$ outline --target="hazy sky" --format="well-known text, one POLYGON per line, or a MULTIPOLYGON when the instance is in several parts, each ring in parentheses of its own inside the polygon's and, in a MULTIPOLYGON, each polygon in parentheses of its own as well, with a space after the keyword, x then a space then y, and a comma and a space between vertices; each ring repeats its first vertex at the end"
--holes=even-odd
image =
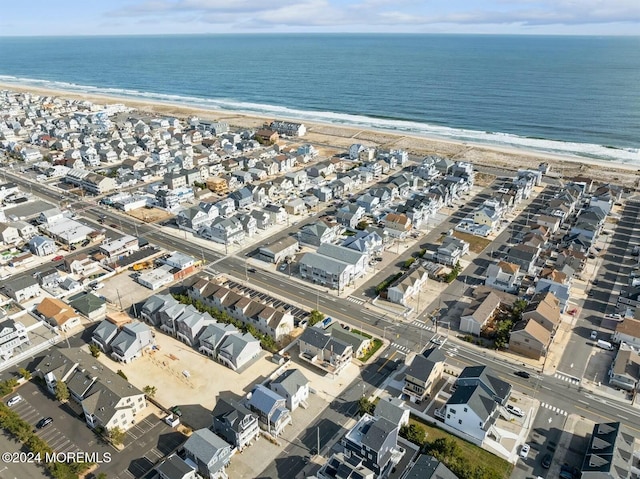
POLYGON ((640 0, 104 0, 29 0, 3 2, 0 11, 0 35, 73 35, 183 33, 225 33, 318 32, 495 33, 620 35, 640 35, 640 0))

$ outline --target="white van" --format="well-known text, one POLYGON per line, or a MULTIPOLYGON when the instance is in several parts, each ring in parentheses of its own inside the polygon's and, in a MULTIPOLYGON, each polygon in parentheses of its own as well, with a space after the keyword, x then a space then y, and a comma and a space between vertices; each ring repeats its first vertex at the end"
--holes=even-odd
POLYGON ((603 349, 608 350, 610 351, 614 349, 611 343, 603 340, 598 340, 597 342, 597 346, 603 349))

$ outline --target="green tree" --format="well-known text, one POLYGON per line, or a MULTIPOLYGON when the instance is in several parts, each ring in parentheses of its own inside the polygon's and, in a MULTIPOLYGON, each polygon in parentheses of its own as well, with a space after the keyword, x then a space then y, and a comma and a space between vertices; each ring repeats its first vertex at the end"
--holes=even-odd
POLYGON ((428 453, 432 455, 447 465, 459 461, 460 455, 460 449, 458 444, 453 438, 438 438, 432 442, 428 443, 426 448, 428 453))
POLYGON ((118 369, 117 372, 117 374, 123 378, 123 379, 128 380, 127 376, 125 374, 122 370, 118 369))
POLYGON ((101 352, 101 348, 94 343, 92 343, 89 345, 89 349, 91 354, 94 358, 98 358, 100 356, 101 352))
POLYGON ((103 472, 99 473, 96 477, 96 479, 107 479, 107 474, 103 472))
POLYGON ((61 402, 65 402, 69 400, 70 394, 67 386, 63 381, 59 381, 56 383, 55 390, 55 396, 57 400, 61 402))
POLYGON ((400 435, 409 441, 420 446, 424 444, 426 436, 425 429, 419 425, 415 424, 409 424, 401 427, 400 431, 400 435))
POLYGON ((156 395, 157 391, 157 389, 155 386, 147 385, 143 387, 143 390, 144 394, 149 397, 152 398, 156 395))
POLYGON ((513 320, 517 322, 518 321, 522 318, 522 314, 526 308, 527 307, 527 303, 526 301, 522 299, 517 299, 519 300, 514 301, 512 308, 512 314, 513 320))
POLYGON ((404 261, 403 268, 405 269, 409 269, 411 266, 416 260, 415 258, 411 257, 404 261))
POLYGON ((367 398, 363 396, 358 400, 358 410, 360 415, 368 414, 373 415, 375 408, 375 407, 374 403, 367 398))
POLYGON ((308 324, 309 326, 313 326, 319 322, 325 319, 325 318, 324 314, 317 310, 312 310, 309 315, 308 324))
POLYGON ((32 375, 28 370, 24 368, 20 368, 18 372, 24 379, 28 381, 29 380, 31 379, 32 375))
POLYGON ((119 427, 117 426, 115 427, 107 430, 107 433, 109 438, 113 444, 118 445, 122 444, 126 433, 119 427))
POLYGON ((369 225, 368 221, 366 220, 362 220, 356 225, 356 229, 362 231, 366 229, 369 225))

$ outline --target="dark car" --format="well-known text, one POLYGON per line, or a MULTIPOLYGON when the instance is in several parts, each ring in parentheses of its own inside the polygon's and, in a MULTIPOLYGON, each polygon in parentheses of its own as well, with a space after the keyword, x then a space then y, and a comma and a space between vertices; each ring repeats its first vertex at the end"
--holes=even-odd
POLYGON ((529 373, 525 371, 517 371, 513 374, 522 378, 528 379, 531 377, 529 373))
POLYGON ((548 469, 550 468, 552 461, 552 455, 547 453, 542 459, 541 464, 543 468, 548 469))
POLYGON ((255 273, 258 271, 254 268, 248 268, 247 271, 251 273, 255 273))
POLYGON ((180 417, 182 416, 182 412, 179 406, 175 406, 171 408, 170 411, 177 416, 180 417))
POLYGON ((36 425, 37 429, 41 429, 47 426, 53 422, 53 419, 50 417, 40 419, 36 425))

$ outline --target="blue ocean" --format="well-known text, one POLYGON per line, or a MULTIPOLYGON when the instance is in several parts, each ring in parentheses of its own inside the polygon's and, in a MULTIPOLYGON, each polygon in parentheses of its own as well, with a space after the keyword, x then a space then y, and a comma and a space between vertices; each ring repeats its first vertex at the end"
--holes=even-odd
POLYGON ((448 139, 517 147, 608 160, 640 163, 640 37, 500 36, 458 35, 275 34, 271 35, 223 35, 87 37, 42 37, 0 38, 0 82, 22 84, 181 103, 210 108, 386 130, 407 134, 437 136, 448 139))

